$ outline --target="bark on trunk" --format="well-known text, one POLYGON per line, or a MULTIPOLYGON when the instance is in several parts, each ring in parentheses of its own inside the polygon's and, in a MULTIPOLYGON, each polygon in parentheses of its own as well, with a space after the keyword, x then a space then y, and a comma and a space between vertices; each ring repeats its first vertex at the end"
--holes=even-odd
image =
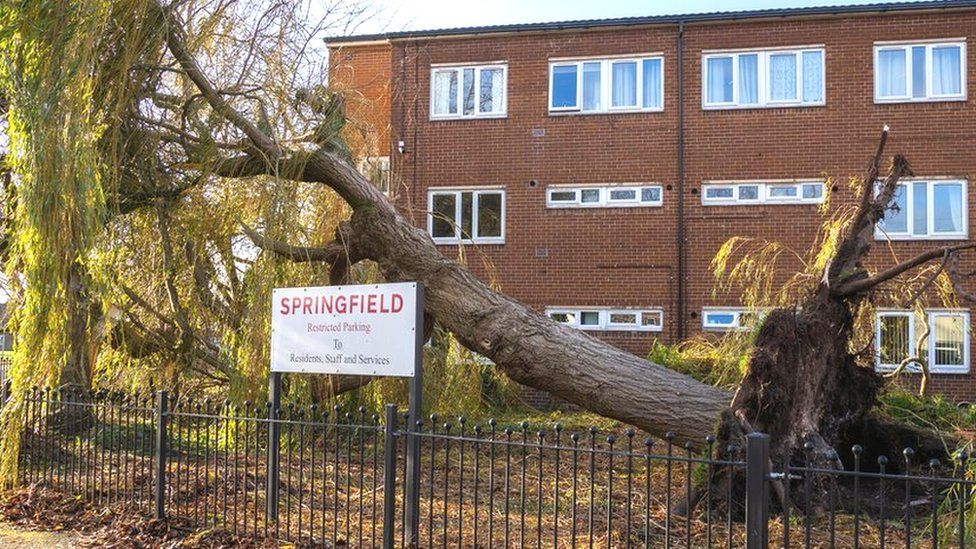
MULTIPOLYGON (((390 281, 417 280, 424 282, 426 311, 470 349, 492 359, 509 377, 522 384, 543 390, 595 412, 633 425, 659 437, 672 433, 678 443, 690 442, 701 448, 706 435, 714 434, 718 419, 728 406, 731 394, 611 346, 581 331, 560 325, 506 296, 492 290, 464 267, 444 257, 425 232, 407 221, 381 197, 367 195, 378 207, 357 207, 350 222, 351 254, 376 261, 385 278, 390 281)), ((326 182, 346 181, 360 176, 342 170, 352 170, 324 153, 317 153, 304 164, 303 176, 326 182)), ((353 204, 362 200, 352 196, 353 204)))

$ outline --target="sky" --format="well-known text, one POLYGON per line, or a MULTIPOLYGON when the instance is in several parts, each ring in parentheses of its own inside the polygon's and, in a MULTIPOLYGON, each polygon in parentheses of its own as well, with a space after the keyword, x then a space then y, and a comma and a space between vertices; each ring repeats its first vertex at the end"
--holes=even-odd
POLYGON ((554 21, 690 13, 851 4, 888 3, 884 0, 673 0, 406 0, 372 0, 382 15, 356 29, 356 34, 405 30, 418 30, 517 23, 554 21))

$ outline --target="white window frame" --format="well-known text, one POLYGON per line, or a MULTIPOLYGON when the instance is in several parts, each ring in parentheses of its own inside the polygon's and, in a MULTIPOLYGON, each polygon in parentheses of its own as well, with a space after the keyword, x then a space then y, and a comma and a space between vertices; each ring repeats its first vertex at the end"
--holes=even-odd
POLYGON ((456 245, 475 244, 500 245, 505 243, 507 207, 506 192, 505 187, 433 187, 428 189, 428 233, 436 245, 456 245), (479 199, 481 194, 501 194, 501 227, 500 236, 482 237, 478 235, 478 217, 479 199), (434 213, 433 202, 435 195, 448 195, 449 193, 455 195, 455 217, 453 221, 455 237, 435 237, 433 233, 434 213), (472 229, 473 235, 469 238, 462 237, 460 224, 462 204, 461 193, 472 192, 472 229))
POLYGON ((658 184, 634 183, 632 184, 606 185, 552 185, 547 188, 546 198, 547 202, 547 208, 554 209, 577 208, 612 208, 643 207, 661 207, 663 203, 663 186, 658 184), (611 191, 635 190, 637 199, 629 200, 611 199, 611 191), (595 202, 582 202, 582 191, 599 191, 599 200, 595 202), (642 201, 642 192, 646 189, 654 189, 658 191, 658 200, 642 201), (553 200, 553 193, 573 192, 575 196, 574 200, 553 200))
POLYGON ((826 105, 826 54, 824 45, 800 46, 736 50, 713 50, 703 52, 701 64, 702 75, 701 90, 702 109, 715 110, 795 107, 817 107, 826 105), (772 100, 768 74, 770 55, 794 54, 796 61, 797 72, 796 85, 796 100, 772 100), (708 60, 715 58, 731 58, 733 78, 732 87, 732 102, 708 102, 708 60), (743 55, 757 55, 757 86, 758 103, 739 104, 739 57, 743 55), (803 54, 807 52, 819 52, 821 56, 821 101, 803 101, 803 54))
MULTIPOLYGON (((965 240, 969 238, 968 180, 964 178, 913 178, 900 180, 898 186, 906 188, 906 207, 904 212, 907 217, 906 232, 893 232, 886 230, 880 222, 875 227, 875 240, 907 241, 916 240, 920 241, 935 240, 965 240), (950 233, 935 233, 934 228, 935 219, 934 212, 934 190, 936 184, 961 184, 962 188, 961 192, 962 202, 961 206, 962 216, 962 231, 950 233), (927 228, 924 235, 914 235, 914 201, 910 190, 910 186, 917 183, 926 183, 927 228)), ((881 182, 879 182, 876 192, 880 189, 881 182)))
POLYGON ((659 53, 650 54, 588 58, 554 58, 549 60, 548 81, 548 109, 550 115, 581 114, 600 114, 646 112, 660 112, 664 110, 665 68, 663 54, 659 53), (637 107, 612 107, 612 65, 620 62, 635 62, 637 66, 637 107), (574 106, 566 107, 555 107, 553 103, 554 73, 555 67, 576 66, 576 102, 574 106), (583 110, 583 66, 587 63, 601 63, 600 78, 601 84, 601 108, 596 110, 583 110), (661 106, 643 107, 644 77, 644 60, 659 60, 661 68, 660 88, 661 106))
POLYGON ((966 101, 968 97, 967 78, 967 42, 965 38, 952 39, 886 42, 875 42, 873 50, 874 94, 874 100, 876 104, 922 102, 966 101), (932 50, 938 47, 960 47, 960 63, 961 93, 953 94, 933 95, 932 89, 933 71, 932 50), (905 95, 883 97, 879 96, 881 76, 879 69, 879 56, 881 51, 895 51, 902 50, 905 56, 906 66, 906 82, 905 95), (913 97, 913 77, 914 79, 912 48, 918 46, 922 46, 926 48, 925 96, 920 98, 913 97))
POLYGON ((389 156, 368 156, 359 161, 358 170, 365 178, 370 179, 370 168, 378 167, 386 176, 385 188, 379 187, 383 194, 389 196, 391 185, 391 165, 389 156))
POLYGON ((743 326, 741 322, 742 315, 753 314, 757 317, 757 321, 762 321, 767 311, 763 310, 757 310, 740 307, 704 307, 701 314, 702 330, 716 332, 741 331, 749 331, 754 328, 750 326, 743 326), (709 315, 724 315, 728 314, 733 316, 733 322, 730 324, 720 324, 709 322, 709 315))
POLYGON ((507 117, 508 93, 508 66, 506 62, 494 62, 483 64, 457 64, 431 65, 429 96, 430 94, 429 109, 430 120, 489 119, 507 117), (477 99, 480 89, 481 71, 494 69, 502 69, 503 91, 500 111, 480 112, 481 104, 477 99), (457 113, 435 114, 435 82, 437 73, 453 71, 457 73, 457 113), (466 69, 473 69, 475 77, 474 88, 476 93, 475 112, 471 114, 464 114, 463 93, 464 95, 463 74, 466 69))
MULTIPOLYGON (((931 309, 925 311, 926 320, 932 328, 927 341, 928 353, 927 362, 930 373, 939 374, 966 374, 970 372, 971 350, 970 343, 971 335, 970 312, 965 310, 951 309, 931 309), (935 335, 934 331, 935 319, 940 316, 962 317, 964 322, 964 328, 963 332, 964 342, 963 352, 964 362, 963 366, 953 365, 938 365, 933 363, 936 354, 935 335)), ((916 333, 916 323, 918 319, 916 312, 899 309, 883 309, 876 312, 874 329, 875 365, 876 370, 882 372, 894 370, 899 364, 886 364, 881 362, 881 322, 883 317, 907 317, 909 330, 908 340, 912 346, 909 352, 914 353, 917 348, 916 333)), ((915 373, 920 372, 918 365, 912 364, 905 369, 915 373)))
POLYGON ((664 320, 664 313, 662 308, 617 308, 595 307, 552 307, 545 310, 546 316, 557 322, 552 316, 556 314, 572 315, 573 320, 562 324, 587 331, 630 332, 663 332, 664 320), (612 323, 609 318, 615 314, 636 314, 636 324, 612 323), (598 313, 600 322, 596 325, 584 325, 580 323, 583 312, 588 313, 598 313), (652 315, 658 317, 658 324, 643 326, 644 315, 652 315))
POLYGON ((702 205, 707 206, 736 205, 760 205, 764 204, 779 205, 822 204, 826 199, 827 190, 825 180, 778 180, 742 181, 704 181, 700 191, 702 205), (770 188, 794 186, 796 190, 796 197, 779 197, 771 196, 770 188), (708 196, 708 189, 716 189, 719 188, 731 188, 734 195, 730 198, 723 197, 713 198, 708 196), (808 185, 821 185, 820 197, 812 198, 803 198, 803 188, 808 185), (740 187, 758 187, 757 197, 749 199, 740 198, 740 187))

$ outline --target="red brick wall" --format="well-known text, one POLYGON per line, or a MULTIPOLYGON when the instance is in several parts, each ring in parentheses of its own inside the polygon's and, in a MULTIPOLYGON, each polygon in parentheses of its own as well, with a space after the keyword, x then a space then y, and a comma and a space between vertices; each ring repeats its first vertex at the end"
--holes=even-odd
MULTIPOLYGON (((606 333, 599 336, 643 356, 656 336, 673 343, 677 332, 677 252, 678 136, 676 26, 502 35, 395 42, 389 57, 395 92, 391 108, 391 140, 403 139, 407 152, 394 156, 394 174, 401 188, 399 203, 422 226, 426 226, 427 188, 500 184, 506 188, 506 244, 463 247, 464 258, 476 274, 495 279, 503 291, 541 310, 548 306, 662 307, 666 313, 663 333, 606 333), (664 55, 665 93, 664 112, 553 116, 548 113, 548 58, 657 53, 664 55), (429 114, 430 63, 477 63, 503 60, 508 63, 508 114, 503 120, 430 121, 429 114), (663 208, 546 209, 545 188, 551 184, 650 182, 664 185, 663 208)), ((721 244, 733 235, 776 240, 802 253, 811 246, 822 220, 815 205, 703 207, 698 192, 703 180, 832 178, 832 211, 853 204, 848 178, 864 174, 883 124, 892 126, 888 152, 908 155, 918 176, 957 176, 976 180, 976 108, 974 102, 874 105, 872 51, 874 41, 968 37, 976 27, 976 11, 958 10, 952 12, 899 14, 689 25, 684 33, 684 101, 686 156, 687 305, 685 322, 691 335, 699 332, 702 306, 736 306, 739 295, 713 295, 714 281, 708 266, 721 244), (815 45, 824 45, 826 52, 826 107, 706 111, 701 108, 701 50, 815 45)), ((931 385, 961 400, 976 400, 976 379, 971 375, 941 375, 931 385)), ((904 259, 938 242, 877 244, 871 258, 872 268, 890 264, 892 253, 904 259)), ((967 83, 972 98, 976 77, 976 59, 970 46, 967 83)), ((780 274, 784 281, 798 264, 783 253, 780 274)), ((969 205, 974 204, 974 184, 968 185, 969 205)), ((445 254, 457 256, 457 247, 443 247, 445 254)), ((968 226, 975 222, 971 205, 968 226)))
POLYGON ((332 89, 343 93, 348 121, 345 135, 356 157, 377 156, 389 156, 390 146, 389 134, 391 117, 391 66, 390 59, 391 49, 388 44, 331 48, 329 54, 329 84, 332 89))

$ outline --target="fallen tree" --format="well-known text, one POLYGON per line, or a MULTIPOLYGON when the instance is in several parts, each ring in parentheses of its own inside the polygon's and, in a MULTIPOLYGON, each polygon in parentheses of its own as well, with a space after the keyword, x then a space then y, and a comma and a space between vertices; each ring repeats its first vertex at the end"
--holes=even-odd
POLYGON ((878 285, 935 259, 952 258, 974 246, 970 243, 941 248, 872 275, 864 264, 877 225, 891 205, 900 177, 911 173, 907 160, 896 155, 880 189, 874 192, 884 159, 885 132, 862 183, 858 210, 847 226, 821 281, 797 309, 772 311, 760 329, 748 373, 735 396, 621 351, 580 331, 564 327, 493 290, 459 264, 442 256, 424 230, 413 225, 372 185, 349 164, 323 148, 290 146, 261 129, 217 90, 187 46, 187 38, 177 15, 164 9, 168 48, 188 79, 213 110, 234 126, 253 150, 215 160, 214 173, 230 178, 268 175, 329 186, 352 207, 351 219, 339 227, 332 242, 318 247, 298 247, 248 231, 257 245, 297 261, 317 261, 330 270, 332 280, 341 279, 353 263, 374 260, 387 280, 422 280, 427 290, 426 312, 473 350, 490 358, 513 380, 546 391, 598 413, 624 421, 660 437, 671 432, 678 442, 699 443, 720 424, 724 440, 737 442, 744 432, 761 429, 773 435, 775 461, 782 463, 805 453, 811 444, 818 459, 838 464, 836 457, 852 439, 889 442, 871 449, 877 453, 892 452, 894 445, 912 445, 930 453, 944 453, 944 448, 935 436, 901 426, 885 424, 871 414, 882 379, 849 349, 855 311, 878 285))
MULTIPOLYGON (((442 256, 425 230, 415 226, 330 144, 333 134, 313 125, 310 131, 291 132, 289 123, 268 121, 272 114, 290 113, 296 103, 310 103, 308 93, 282 86, 293 93, 265 94, 245 82, 215 83, 214 79, 233 72, 234 62, 217 70, 206 63, 220 64, 203 43, 206 37, 188 35, 181 18, 195 16, 182 4, 145 0, 148 16, 138 22, 161 32, 159 59, 153 65, 129 69, 148 73, 139 96, 120 116, 133 136, 150 136, 163 152, 144 166, 189 182, 205 178, 220 181, 261 178, 321 185, 334 191, 351 209, 351 217, 334 231, 331 241, 318 246, 295 245, 246 226, 241 228, 259 247, 293 261, 320 265, 331 282, 345 282, 356 264, 371 260, 388 281, 419 280, 426 286, 426 313, 471 349, 491 359, 513 380, 548 392, 592 411, 636 426, 658 437, 672 432, 677 443, 701 444, 707 434, 719 431, 723 443, 741 443, 742 434, 758 429, 772 434, 774 460, 779 464, 811 456, 835 468, 852 441, 862 442, 871 454, 895 453, 905 446, 916 446, 925 455, 945 455, 945 446, 934 435, 891 423, 873 415, 881 379, 850 346, 856 312, 882 284, 941 259, 945 268, 938 271, 958 285, 966 276, 957 258, 975 245, 969 242, 933 250, 875 274, 864 265, 877 224, 889 209, 900 178, 911 173, 906 159, 895 156, 882 184, 875 190, 884 162, 885 133, 860 187, 860 201, 819 281, 793 308, 772 310, 758 332, 747 375, 733 394, 619 350, 581 331, 563 326, 494 290, 461 265, 442 256)), ((164 346, 191 346, 189 326, 165 335, 164 346)), ((126 161, 138 163, 145 150, 117 150, 126 161)), ((179 295, 171 299, 175 326, 182 324, 179 295)), ((227 317, 221 302, 202 292, 202 300, 227 317)), ((167 228, 166 209, 160 209, 159 229, 167 228)), ((220 25, 190 25, 205 34, 220 25)), ((178 256, 172 248, 162 257, 172 262, 178 256)), ((197 254, 185 249, 191 264, 197 254)))

